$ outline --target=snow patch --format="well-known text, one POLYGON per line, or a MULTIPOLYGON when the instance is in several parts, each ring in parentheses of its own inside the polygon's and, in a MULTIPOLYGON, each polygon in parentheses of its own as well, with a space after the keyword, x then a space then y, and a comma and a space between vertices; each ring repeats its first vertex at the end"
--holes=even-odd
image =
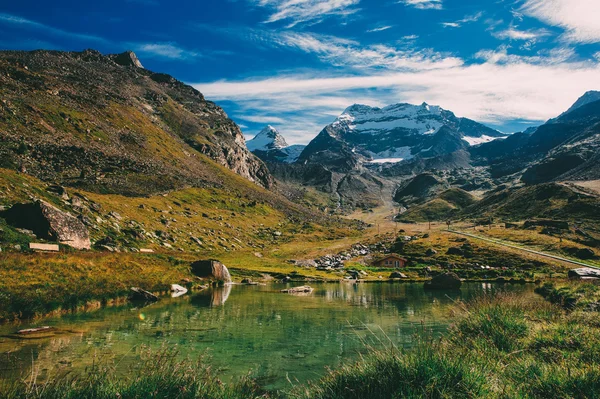
POLYGON ((497 139, 503 139, 506 137, 493 137, 485 135, 480 136, 482 137, 471 137, 467 136, 463 137, 463 140, 467 142, 470 146, 473 146, 493 141, 497 139))

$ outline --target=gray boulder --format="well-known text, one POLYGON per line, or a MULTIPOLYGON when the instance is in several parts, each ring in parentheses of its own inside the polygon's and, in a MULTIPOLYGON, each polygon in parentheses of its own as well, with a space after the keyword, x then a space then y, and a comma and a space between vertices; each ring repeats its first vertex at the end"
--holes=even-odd
POLYGON ((226 283, 231 283, 231 276, 226 266, 220 262, 216 260, 202 260, 192 263, 191 268, 191 272, 195 275, 199 277, 208 279, 216 281, 220 281, 226 283))
POLYGON ((568 272, 568 277, 574 279, 600 279, 600 270, 598 269, 586 268, 579 268, 577 269, 573 269, 568 272))
POLYGON ((135 301, 154 302, 158 301, 160 299, 155 295, 138 287, 131 287, 130 299, 135 301))
POLYGON ((448 272, 434 277, 429 281, 425 283, 425 289, 458 289, 462 286, 462 282, 456 274, 452 272, 448 272))
POLYGON ((80 220, 68 213, 63 211, 44 201, 39 200, 33 203, 15 204, 8 210, 0 213, 0 217, 4 217, 8 223, 16 227, 27 229, 32 231, 37 237, 51 241, 56 241, 77 249, 91 249, 91 244, 88 229, 80 220))
POLYGON ((407 279, 408 277, 404 274, 400 272, 396 271, 391 273, 389 278, 392 279, 407 279))

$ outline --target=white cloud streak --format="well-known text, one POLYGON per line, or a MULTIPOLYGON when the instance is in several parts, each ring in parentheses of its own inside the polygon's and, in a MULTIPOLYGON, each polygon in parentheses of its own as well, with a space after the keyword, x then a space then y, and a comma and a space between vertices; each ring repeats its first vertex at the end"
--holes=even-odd
POLYGON ((400 0, 399 2, 412 7, 419 9, 426 10, 430 9, 435 10, 442 10, 443 6, 442 0, 400 0))
POLYGON ((552 33, 546 29, 528 30, 519 30, 518 27, 512 27, 512 26, 504 30, 492 33, 493 36, 499 39, 504 40, 518 40, 529 41, 533 40, 536 41, 542 38, 547 37, 552 35, 552 33))
POLYGON ((600 42, 600 25, 599 21, 600 13, 600 1, 596 0, 526 0, 519 11, 530 17, 534 17, 550 25, 560 27, 566 31, 562 38, 566 41, 577 43, 595 43, 600 42))
POLYGON ((359 10, 356 6, 359 4, 360 0, 249 0, 259 6, 268 8, 274 10, 265 22, 270 23, 281 21, 289 21, 288 27, 292 27, 300 23, 320 21, 328 17, 336 15, 341 16, 353 14, 359 10))
POLYGON ((202 56, 197 52, 182 48, 173 43, 147 43, 145 44, 140 44, 134 45, 135 51, 150 56, 154 56, 178 60, 182 60, 192 58, 196 58, 202 56))

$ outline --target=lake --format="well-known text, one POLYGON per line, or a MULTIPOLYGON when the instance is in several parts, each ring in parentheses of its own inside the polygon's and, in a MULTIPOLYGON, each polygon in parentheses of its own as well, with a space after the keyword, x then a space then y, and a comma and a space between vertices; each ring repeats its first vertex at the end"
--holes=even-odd
POLYGON ((164 299, 150 306, 139 308, 128 305, 46 319, 36 324, 0 325, 0 378, 13 379, 31 370, 32 365, 42 378, 58 371, 80 371, 94 363, 111 363, 125 374, 149 348, 156 350, 167 347, 178 347, 181 356, 198 357, 209 356, 211 365, 219 369, 224 379, 247 374, 251 369, 262 385, 270 389, 290 388, 290 383, 317 379, 324 374, 326 367, 333 368, 356 359, 370 345, 381 348, 394 344, 399 347, 410 347, 418 334, 441 335, 452 321, 452 310, 457 300, 466 300, 500 291, 507 291, 534 297, 532 285, 499 285, 488 283, 467 283, 458 291, 425 291, 422 284, 404 283, 310 283, 315 289, 313 293, 303 296, 280 293, 281 289, 302 284, 283 284, 274 283, 261 286, 227 286, 181 297, 164 299), (42 325, 55 327, 56 331, 46 336, 18 339, 8 336, 17 330, 42 325))

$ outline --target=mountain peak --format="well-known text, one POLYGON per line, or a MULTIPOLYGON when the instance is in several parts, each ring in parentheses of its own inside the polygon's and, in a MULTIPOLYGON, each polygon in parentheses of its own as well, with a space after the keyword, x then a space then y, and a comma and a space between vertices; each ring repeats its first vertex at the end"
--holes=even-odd
POLYGON ((277 129, 270 125, 268 125, 260 131, 254 138, 246 142, 247 148, 251 151, 266 151, 274 149, 281 149, 289 146, 288 145, 285 139, 279 132, 277 129))
POLYGON ((575 102, 563 115, 567 114, 575 110, 593 102, 600 101, 600 91, 588 91, 575 102))

